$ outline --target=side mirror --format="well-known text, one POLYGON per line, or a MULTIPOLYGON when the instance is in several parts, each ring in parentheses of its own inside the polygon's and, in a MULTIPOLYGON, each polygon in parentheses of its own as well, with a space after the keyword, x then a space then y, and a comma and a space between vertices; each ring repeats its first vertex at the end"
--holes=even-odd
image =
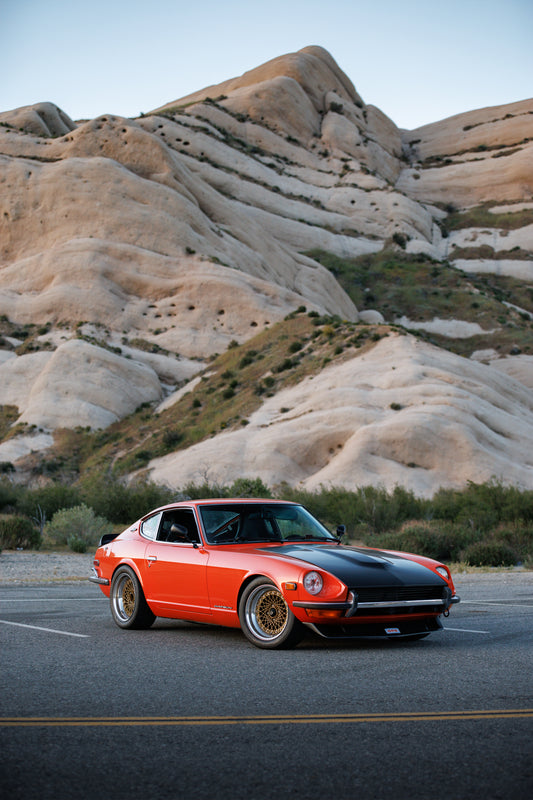
POLYGON ((169 533, 171 538, 170 541, 177 542, 191 543, 196 549, 198 546, 198 542, 193 539, 190 535, 188 529, 184 526, 177 523, 173 523, 170 528, 169 533))
POLYGON ((336 534, 339 539, 343 537, 345 535, 346 531, 346 526, 342 524, 343 525, 338 525, 336 529, 336 534))
POLYGON ((186 527, 176 523, 173 523, 170 528, 169 532, 172 537, 172 541, 188 541, 188 531, 186 527))

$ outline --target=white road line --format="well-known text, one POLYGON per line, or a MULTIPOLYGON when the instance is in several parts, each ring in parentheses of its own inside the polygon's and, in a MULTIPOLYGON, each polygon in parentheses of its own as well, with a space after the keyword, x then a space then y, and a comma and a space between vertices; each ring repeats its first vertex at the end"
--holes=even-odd
POLYGON ((533 604, 516 604, 503 601, 499 600, 461 600, 461 605, 470 604, 485 604, 491 606, 498 606, 496 605, 507 607, 529 608, 529 609, 533 608, 533 604))
POLYGON ((89 636, 81 634, 68 632, 59 630, 36 626, 13 622, 12 621, 0 620, 0 623, 3 624, 26 628, 58 634, 75 637, 82 638, 89 638, 89 636))
POLYGON ((17 603, 40 602, 79 602, 94 601, 96 600, 100 602, 101 598, 97 596, 98 597, 80 598, 1 598, 0 601, 2 603, 6 602, 17 603))
POLYGON ((466 629, 462 629, 445 626, 444 625, 444 630, 450 631, 463 632, 479 634, 487 634, 491 633, 489 631, 485 631, 466 629))

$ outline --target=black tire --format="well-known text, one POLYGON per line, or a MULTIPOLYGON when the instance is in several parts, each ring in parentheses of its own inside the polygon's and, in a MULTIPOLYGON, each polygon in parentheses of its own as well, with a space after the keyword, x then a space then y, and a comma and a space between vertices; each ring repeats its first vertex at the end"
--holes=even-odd
POLYGON ((239 605, 239 617, 242 630, 247 639, 259 648, 274 649, 288 648, 297 644, 304 636, 305 628, 295 617, 289 608, 282 594, 272 581, 260 577, 252 581, 243 592, 239 605))
POLYGON ((156 618, 147 604, 139 581, 131 567, 124 566, 118 568, 113 577, 110 595, 111 613, 116 624, 120 627, 126 629, 147 629, 152 625, 156 618))

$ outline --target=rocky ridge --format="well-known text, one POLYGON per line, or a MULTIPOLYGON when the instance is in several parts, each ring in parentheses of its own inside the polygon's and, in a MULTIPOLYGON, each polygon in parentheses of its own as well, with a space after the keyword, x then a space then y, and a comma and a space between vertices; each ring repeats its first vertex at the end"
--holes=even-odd
MULTIPOLYGON (((0 444, 0 460, 15 463, 33 448, 47 447, 57 427, 105 428, 144 403, 160 404, 204 370, 211 356, 270 327, 298 307, 351 320, 384 321, 383 309, 359 310, 329 270, 309 254, 316 249, 351 259, 397 247, 403 252, 448 262, 466 274, 515 276, 529 292, 533 282, 533 100, 470 112, 411 131, 400 130, 378 109, 364 102, 349 79, 324 49, 311 46, 131 120, 107 114, 94 120, 75 122, 50 102, 0 114, 0 315, 10 323, 0 351, 0 405, 18 409, 17 422, 34 427, 0 444), (452 214, 484 208, 483 225, 447 226, 452 214), (32 349, 24 345, 28 327, 32 325, 32 349)), ((420 385, 412 380, 416 348, 404 346, 395 352, 397 374, 404 374, 401 405, 411 413, 379 416, 385 407, 378 404, 371 421, 362 425, 358 408, 374 404, 377 376, 389 369, 391 354, 381 344, 373 349, 366 399, 356 392, 348 402, 343 391, 356 384, 363 362, 357 357, 324 373, 327 384, 338 388, 323 395, 316 413, 329 417, 334 458, 318 418, 301 413, 282 429, 253 421, 237 435, 233 463, 225 455, 231 433, 220 434, 191 450, 152 464, 152 476, 175 485, 193 477, 206 459, 216 467, 217 480, 232 479, 233 471, 316 486, 320 483, 405 482, 421 493, 493 474, 531 486, 533 469, 521 449, 525 440, 518 420, 531 420, 531 403, 522 388, 533 385, 533 355, 499 359, 497 352, 482 352, 475 363, 424 344, 427 362, 440 365, 446 383, 456 388, 445 403, 454 413, 442 415, 442 402, 421 409, 420 385), (500 437, 487 449, 468 409, 476 409, 480 398, 496 395, 495 409, 514 404, 500 437), (450 424, 461 446, 463 470, 457 470, 452 451, 444 446, 439 458, 423 462, 424 440, 429 429, 436 448, 449 441, 450 424), (286 437, 297 457, 279 461, 279 442, 286 437)), ((450 338, 472 335, 471 323, 453 318, 416 322, 417 329, 436 327, 450 338)), ((291 398, 266 400, 265 409, 293 405, 291 398)), ((412 329, 413 319, 386 319, 412 329)), ((424 386, 424 392, 440 397, 440 388, 424 386)), ((489 431, 503 429, 490 415, 489 431)))

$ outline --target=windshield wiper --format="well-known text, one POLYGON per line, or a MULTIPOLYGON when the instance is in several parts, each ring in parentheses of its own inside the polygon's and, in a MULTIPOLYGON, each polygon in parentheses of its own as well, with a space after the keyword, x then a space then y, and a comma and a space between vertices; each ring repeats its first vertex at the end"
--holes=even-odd
POLYGON ((302 536, 296 535, 292 535, 287 537, 284 541, 303 541, 308 542, 312 541, 319 542, 335 542, 339 540, 328 537, 323 537, 310 535, 302 536))

